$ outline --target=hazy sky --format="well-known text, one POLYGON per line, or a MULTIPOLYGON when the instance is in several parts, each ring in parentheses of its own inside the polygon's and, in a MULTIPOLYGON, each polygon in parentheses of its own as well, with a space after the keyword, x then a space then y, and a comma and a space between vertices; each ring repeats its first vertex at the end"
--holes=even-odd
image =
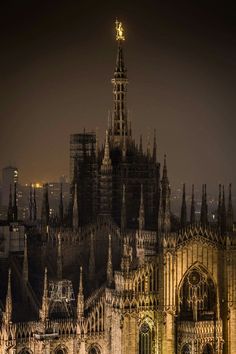
POLYGON ((172 184, 177 185, 183 182, 196 184, 207 183, 213 191, 219 182, 236 184, 236 123, 235 119, 236 105, 235 95, 236 83, 236 49, 235 12, 223 1, 219 7, 214 1, 190 1, 173 3, 160 1, 42 1, 28 1, 8 1, 9 7, 1 8, 0 103, 0 168, 9 164, 19 166, 21 182, 57 180, 60 175, 69 174, 69 134, 81 131, 84 127, 89 130, 98 127, 100 138, 103 140, 108 111, 112 106, 112 87, 110 82, 114 69, 116 53, 114 22, 116 17, 123 21, 126 32, 125 57, 129 80, 128 103, 136 137, 141 133, 145 136, 156 127, 158 144, 158 159, 162 162, 163 154, 167 153, 169 175, 172 184))

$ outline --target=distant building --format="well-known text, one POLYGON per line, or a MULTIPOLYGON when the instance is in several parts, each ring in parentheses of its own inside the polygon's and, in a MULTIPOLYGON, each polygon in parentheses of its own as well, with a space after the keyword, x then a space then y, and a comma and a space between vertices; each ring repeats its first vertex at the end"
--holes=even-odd
POLYGON ((3 207, 7 207, 9 202, 9 198, 10 186, 11 184, 13 188, 14 183, 18 183, 18 174, 19 176, 18 167, 8 166, 2 169, 2 205, 3 207))
POLYGON ((7 259, 11 253, 19 252, 23 252, 24 248, 24 241, 25 229, 24 225, 20 225, 19 223, 9 223, 11 224, 0 225, 0 259, 7 259))

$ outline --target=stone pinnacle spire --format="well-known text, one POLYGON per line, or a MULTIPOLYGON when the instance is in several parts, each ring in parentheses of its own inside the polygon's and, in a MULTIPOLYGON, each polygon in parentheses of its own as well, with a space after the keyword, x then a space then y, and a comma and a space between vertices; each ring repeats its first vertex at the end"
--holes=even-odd
POLYGON ((159 226, 159 230, 161 233, 165 233, 169 232, 171 228, 170 211, 170 196, 171 192, 170 187, 167 171, 166 155, 164 155, 164 159, 163 172, 161 183, 161 195, 160 199, 159 216, 159 221, 158 219, 159 226))
POLYGON ((226 212, 225 197, 224 184, 222 187, 222 195, 221 212, 221 233, 222 235, 225 234, 226 230, 226 212))
POLYGON ((42 206, 41 221, 43 226, 48 226, 49 224, 49 204, 48 189, 48 185, 46 182, 43 187, 43 197, 42 206))
POLYGON ((142 231, 144 229, 145 225, 145 214, 144 209, 143 192, 143 184, 141 184, 140 195, 140 200, 139 215, 139 219, 138 217, 139 223, 139 231, 142 231))
POLYGON ((109 145, 109 141, 108 130, 106 130, 105 146, 104 151, 104 155, 102 163, 105 166, 111 166, 110 151, 109 145))
POLYGON ((72 226, 74 231, 78 229, 79 223, 78 206, 78 195, 77 184, 75 181, 74 186, 74 196, 73 201, 72 218, 72 226))
POLYGON ((77 315, 78 319, 81 319, 84 315, 84 303, 83 286, 83 270, 81 265, 80 267, 80 277, 79 290, 77 300, 77 315))
POLYGON ((59 231, 58 236, 57 253, 57 276, 58 280, 61 280, 62 278, 62 258, 61 241, 61 234, 59 231))
POLYGON ((60 194, 59 209, 59 223, 61 227, 63 224, 64 211, 63 202, 63 186, 61 182, 60 187, 60 194))
POLYGON ((156 129, 154 129, 154 133, 153 144, 153 157, 152 155, 153 159, 153 162, 156 163, 157 155, 157 150, 156 135, 156 129))
POLYGON ((233 209, 232 201, 231 188, 231 182, 229 185, 229 193, 228 200, 227 217, 227 231, 231 232, 232 230, 233 232, 233 223, 234 219, 233 221, 234 216, 233 209))
POLYGON ((28 281, 28 253, 27 240, 27 236, 25 233, 24 246, 24 252, 23 267, 22 274, 24 282, 27 283, 28 281))
POLYGON ((14 186, 14 196, 13 211, 13 221, 16 222, 18 221, 18 214, 17 199, 17 185, 15 181, 14 186))
POLYGON ((222 208, 221 204, 222 200, 221 189, 221 184, 219 184, 219 192, 218 201, 217 216, 217 221, 218 229, 220 229, 221 225, 221 208, 222 210, 221 206, 222 208))
POLYGON ((139 149, 139 153, 142 154, 143 150, 142 141, 142 135, 140 135, 139 149))
POLYGON ((208 212, 207 199, 206 184, 203 184, 202 187, 202 198, 201 209, 201 213, 200 217, 201 225, 204 226, 208 225, 208 212))
POLYGON ((36 195, 36 189, 34 186, 33 195, 33 220, 36 221, 37 219, 37 210, 36 195))
POLYGON ((108 253, 107 268, 107 280, 108 286, 112 286, 111 285, 113 281, 113 274, 112 257, 112 249, 111 240, 111 236, 109 233, 108 253))
POLYGON ((194 183, 192 186, 192 192, 191 203, 190 218, 190 224, 193 225, 195 224, 195 205, 194 190, 194 183))
POLYGON ((94 236, 92 232, 91 234, 90 243, 90 247, 89 264, 89 279, 91 286, 92 287, 93 287, 95 278, 95 260, 94 243, 94 236))
POLYGON ((185 184, 183 184, 182 202, 181 211, 181 216, 180 220, 181 228, 185 228, 187 224, 187 214, 186 197, 185 188, 185 184))
POLYGON ((30 184, 29 191, 29 220, 32 221, 33 217, 33 197, 32 188, 32 184, 30 184))
POLYGON ((7 289, 6 300, 4 316, 4 321, 7 325, 8 324, 12 321, 12 308, 13 310, 12 304, 12 300, 11 283, 11 269, 9 269, 8 272, 8 285, 7 289))
POLYGON ((122 198, 121 215, 121 232, 124 233, 127 225, 126 212, 126 188, 124 183, 122 186, 122 198))
POLYGON ((43 291, 42 306, 40 312, 40 318, 43 322, 47 320, 49 316, 49 309, 48 292, 48 282, 47 269, 45 266, 44 279, 44 286, 43 291))

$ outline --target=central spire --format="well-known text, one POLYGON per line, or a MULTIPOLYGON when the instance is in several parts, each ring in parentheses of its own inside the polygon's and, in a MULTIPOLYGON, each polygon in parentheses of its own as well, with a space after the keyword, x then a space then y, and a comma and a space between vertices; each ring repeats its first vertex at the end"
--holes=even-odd
POLYGON ((127 75, 127 71, 125 67, 123 49, 123 43, 125 39, 124 35, 124 31, 122 23, 116 20, 116 32, 117 50, 117 54, 115 70, 113 79, 111 80, 113 87, 113 102, 112 123, 110 128, 109 126, 109 133, 112 137, 111 140, 114 146, 122 147, 124 141, 131 136, 131 128, 128 123, 127 97, 127 88, 128 82, 127 75))

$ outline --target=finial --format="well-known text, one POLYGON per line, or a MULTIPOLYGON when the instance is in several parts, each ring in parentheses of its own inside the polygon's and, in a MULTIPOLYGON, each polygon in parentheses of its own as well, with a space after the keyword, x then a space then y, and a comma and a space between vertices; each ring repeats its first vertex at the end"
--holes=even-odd
POLYGON ((116 19, 115 26, 116 24, 116 40, 118 41, 122 41, 120 40, 124 41, 125 39, 124 35, 124 31, 123 27, 122 22, 121 22, 116 19))

